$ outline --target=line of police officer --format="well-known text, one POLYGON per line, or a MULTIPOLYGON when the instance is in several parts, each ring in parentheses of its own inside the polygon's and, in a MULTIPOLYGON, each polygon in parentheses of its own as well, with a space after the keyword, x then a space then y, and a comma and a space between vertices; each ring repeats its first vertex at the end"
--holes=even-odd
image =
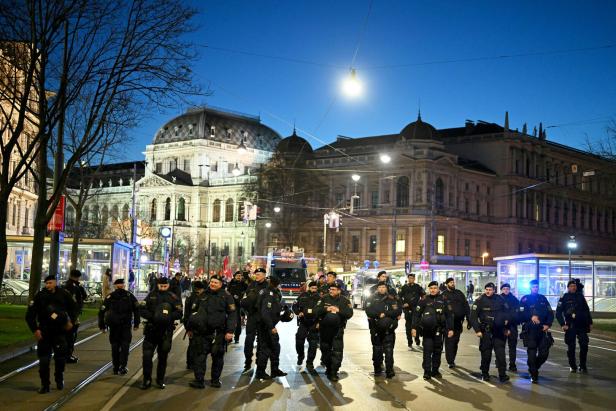
MULTIPOLYGON (((154 351, 158 354, 156 384, 164 389, 167 357, 171 349, 175 321, 182 320, 190 341, 187 356, 187 366, 193 370, 196 379, 189 384, 196 388, 205 388, 206 355, 212 355, 211 387, 219 387, 227 343, 239 339, 239 302, 247 315, 245 345, 245 373, 250 372, 255 338, 257 342, 257 379, 266 379, 287 375, 279 367, 280 346, 277 325, 281 321, 291 321, 295 312, 298 322, 296 337, 297 364, 301 365, 306 358, 306 369, 313 374, 317 347, 321 348, 321 362, 330 381, 338 381, 343 355, 345 323, 353 316, 353 309, 334 273, 328 273, 328 280, 320 290, 316 282, 311 282, 293 305, 293 311, 283 305, 278 278, 265 279, 265 269, 256 269, 254 281, 246 287, 241 272, 236 275, 225 291, 221 277, 212 276, 207 287, 199 281, 194 282, 195 292, 188 298, 185 311, 180 296, 170 291, 167 278, 159 278, 155 289, 139 304, 134 296, 124 289, 124 279, 114 281, 115 289, 104 301, 99 312, 99 327, 104 331, 109 329, 114 374, 125 374, 132 329, 138 329, 142 317, 145 321, 143 351, 143 390, 151 387, 154 351), (303 352, 306 339, 308 343, 307 358, 303 352), (270 374, 265 371, 269 360, 270 374)), ((509 371, 516 371, 517 325, 522 324, 521 338, 527 350, 529 371, 532 382, 537 383, 539 369, 547 359, 553 339, 549 330, 555 317, 547 299, 538 292, 538 280, 531 281, 531 292, 519 301, 512 295, 508 284, 503 284, 499 296, 493 283, 486 284, 484 292, 469 308, 464 295, 456 289, 454 279, 446 279, 447 289, 441 293, 436 281, 429 283, 427 295, 414 281, 414 276, 410 275, 399 296, 389 284, 387 273, 382 271, 366 307, 373 352, 374 375, 382 375, 384 361, 386 378, 395 377, 393 349, 395 344, 395 330, 404 311, 407 324, 407 344, 412 348, 413 341, 419 346, 418 335, 423 337, 423 361, 424 379, 441 378, 440 368, 443 345, 449 366, 453 369, 464 317, 480 339, 481 377, 488 381, 491 355, 494 350, 500 382, 507 382, 505 348, 509 344, 509 371)), ((64 386, 63 373, 73 333, 81 308, 78 272, 71 272, 71 284, 58 288, 54 276, 45 277, 45 286, 29 304, 26 320, 38 342, 37 351, 40 361, 41 393, 49 392, 50 358, 54 352, 56 385, 59 390, 64 386)), ((564 330, 571 372, 587 372, 588 333, 593 321, 579 282, 572 280, 557 307, 556 318, 564 330), (576 338, 580 346, 579 369, 575 360, 576 338)))

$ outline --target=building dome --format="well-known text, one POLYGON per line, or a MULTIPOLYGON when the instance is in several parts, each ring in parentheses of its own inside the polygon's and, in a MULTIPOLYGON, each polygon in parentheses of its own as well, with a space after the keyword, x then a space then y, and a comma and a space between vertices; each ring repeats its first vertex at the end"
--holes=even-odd
POLYGON ((422 121, 419 113, 416 121, 409 124, 400 132, 401 136, 407 139, 427 140, 431 140, 435 138, 437 133, 436 129, 430 124, 422 121))
POLYGON ((276 147, 276 151, 282 154, 303 154, 310 155, 314 152, 309 142, 305 139, 297 135, 295 129, 292 135, 281 140, 276 147))
POLYGON ((238 113, 231 111, 209 107, 195 107, 169 121, 158 130, 154 138, 153 145, 180 142, 201 139, 206 139, 222 143, 238 145, 243 142, 244 147, 273 152, 281 137, 277 132, 261 123, 260 117, 238 113))

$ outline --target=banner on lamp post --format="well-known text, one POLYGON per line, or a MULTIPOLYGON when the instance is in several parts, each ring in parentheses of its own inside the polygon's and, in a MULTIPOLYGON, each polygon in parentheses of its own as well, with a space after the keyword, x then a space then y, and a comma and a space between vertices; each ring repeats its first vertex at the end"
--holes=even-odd
POLYGON ((65 202, 65 197, 63 194, 60 198, 53 215, 47 226, 48 231, 64 231, 64 224, 65 202))

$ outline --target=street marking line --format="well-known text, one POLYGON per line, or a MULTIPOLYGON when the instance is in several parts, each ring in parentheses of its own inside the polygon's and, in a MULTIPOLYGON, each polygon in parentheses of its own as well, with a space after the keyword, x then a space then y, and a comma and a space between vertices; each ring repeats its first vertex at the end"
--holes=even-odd
POLYGON ((473 379, 486 385, 492 388, 496 388, 496 386, 488 382, 476 377, 467 371, 461 369, 459 370, 466 374, 473 379))
MULTIPOLYGON (((124 395, 137 380, 141 377, 143 372, 143 368, 141 367, 116 393, 101 409, 101 411, 110 411, 113 407, 124 395)), ((184 328, 185 327, 181 326, 175 332, 172 337, 172 341, 177 337, 184 328)), ((157 353, 153 357, 152 361, 157 360, 157 353)))
MULTIPOLYGON (((598 338, 591 335, 589 335, 589 337, 591 340, 595 340, 616 345, 616 342, 608 340, 598 338)), ((556 330, 552 330, 550 331, 558 333, 562 334, 566 334, 564 332, 556 330)))
POLYGON ((286 377, 279 377, 280 380, 282 384, 285 389, 290 389, 290 385, 286 377))
MULTIPOLYGON (((36 366, 39 364, 39 360, 35 360, 35 361, 31 363, 14 370, 7 374, 0 377, 0 384, 9 378, 36 366)), ((99 331, 96 333, 75 343, 75 347, 90 340, 103 333, 99 331)))

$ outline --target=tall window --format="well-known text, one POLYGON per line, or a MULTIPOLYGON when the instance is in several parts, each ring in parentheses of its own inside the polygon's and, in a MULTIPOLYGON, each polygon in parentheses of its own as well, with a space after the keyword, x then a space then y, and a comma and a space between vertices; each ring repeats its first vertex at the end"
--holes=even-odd
POLYGON ((186 221, 185 206, 185 200, 184 198, 180 198, 178 202, 178 204, 177 219, 180 221, 186 221))
POLYGON ((213 208, 212 212, 213 212, 212 216, 213 222, 220 222, 221 220, 221 201, 218 199, 216 199, 213 204, 213 208))
POLYGON ((104 225, 108 224, 109 217, 109 213, 107 205, 104 205, 102 209, 101 216, 101 221, 102 225, 104 225))
POLYGON ((187 172, 190 172, 190 159, 184 159, 183 164, 183 170, 187 172))
POLYGON ((440 234, 438 235, 437 236, 437 254, 445 254, 445 235, 440 234))
POLYGON ((157 200, 155 199, 153 199, 151 203, 150 214, 151 221, 155 221, 157 218, 157 200))
POLYGON ((402 232, 397 234, 396 243, 396 253, 405 253, 406 251, 406 247, 405 236, 402 232))
POLYGON ((409 207, 409 178, 406 176, 402 176, 397 179, 396 196, 396 207, 409 207))
MULTIPOLYGON (((82 212, 82 222, 88 222, 89 214, 89 206, 84 206, 82 212)), ((117 211, 117 207, 116 205, 116 209, 117 211)))
POLYGON ((166 221, 171 220, 171 199, 168 197, 165 201, 165 205, 164 216, 166 221))
POLYGON ((353 235, 351 238, 351 252, 354 253, 358 253, 359 251, 359 236, 357 235, 353 235))
POLYGON ((71 225, 74 223, 75 215, 75 211, 73 207, 69 205, 66 210, 66 220, 67 224, 71 225))
POLYGON ((100 206, 96 205, 93 207, 92 216, 92 222, 97 224, 99 221, 99 207, 100 206))
MULTIPOLYGON (((128 220, 129 218, 129 208, 128 204, 124 204, 124 205, 122 209, 122 220, 128 220)), ((95 210, 96 212, 96 207, 95 210)))
POLYGON ((243 215, 245 204, 246 199, 245 198, 241 198, 238 202, 237 213, 237 221, 243 221, 243 215))
POLYGON ((119 210, 118 205, 114 205, 112 208, 111 212, 111 216, 113 220, 117 220, 119 217, 119 210))
POLYGON ((372 253, 376 253, 377 247, 377 236, 375 235, 371 235, 369 238, 369 252, 372 253))
POLYGON ((225 212, 225 221, 229 222, 234 221, 234 203, 233 199, 227 199, 226 203, 225 212))
POLYGON ((379 194, 378 190, 371 192, 371 204, 372 208, 377 208, 378 206, 379 198, 379 194))
POLYGON ((435 184, 435 205, 437 209, 442 209, 444 206, 444 184, 441 178, 438 178, 435 184))
POLYGON ((469 239, 465 239, 464 242, 464 256, 470 256, 470 241, 469 239))

